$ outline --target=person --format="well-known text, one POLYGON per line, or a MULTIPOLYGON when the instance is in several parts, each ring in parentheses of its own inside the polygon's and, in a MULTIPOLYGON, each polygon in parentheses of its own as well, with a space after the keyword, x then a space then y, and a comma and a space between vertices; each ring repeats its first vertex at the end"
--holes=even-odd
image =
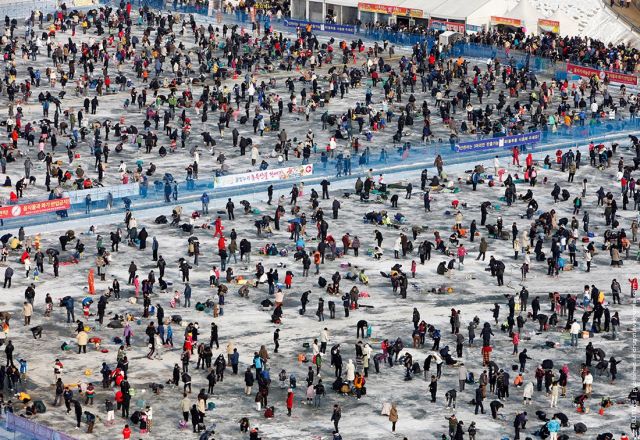
POLYGON ((483 415, 484 413, 483 401, 484 399, 484 390, 482 386, 478 386, 480 387, 476 388, 475 395, 475 412, 476 416, 478 413, 478 409, 480 409, 483 415))
POLYGON ((338 404, 334 404, 331 420, 333 422, 334 428, 335 433, 339 433, 339 422, 341 418, 342 414, 341 408, 338 404))
POLYGON ((555 415, 554 415, 552 419, 547 422, 547 428, 550 434, 550 440, 557 440, 558 438, 561 427, 561 425, 559 421, 555 415))
POLYGON ((392 432, 395 432, 396 428, 396 424, 398 420, 398 413, 397 408, 395 403, 392 403, 388 418, 389 418, 389 420, 392 424, 392 432))
POLYGON ((274 344, 275 348, 274 349, 274 353, 278 353, 279 344, 280 334, 280 330, 279 328, 275 330, 273 336, 274 344))
POLYGON ((292 413, 293 404, 294 398, 294 394, 291 388, 289 388, 287 392, 286 404, 287 408, 287 415, 290 417, 292 413))

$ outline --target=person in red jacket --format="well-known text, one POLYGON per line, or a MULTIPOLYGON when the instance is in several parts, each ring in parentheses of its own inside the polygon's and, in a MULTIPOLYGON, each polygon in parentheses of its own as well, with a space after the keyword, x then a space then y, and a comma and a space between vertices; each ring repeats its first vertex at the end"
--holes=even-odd
POLYGON ((517 165, 518 167, 520 166, 520 162, 519 158, 520 152, 518 147, 516 146, 514 146, 512 150, 512 165, 517 165))
POLYGON ((291 388, 289 388, 287 394, 287 399, 286 401, 288 416, 291 416, 291 413, 293 405, 294 398, 294 394, 291 388))
POLYGON ((128 424, 127 424, 122 431, 123 439, 126 440, 131 438, 131 429, 130 429, 128 424))
POLYGON ((631 297, 635 297, 635 293, 638 289, 638 279, 637 277, 635 278, 629 279, 630 285, 630 291, 631 297))

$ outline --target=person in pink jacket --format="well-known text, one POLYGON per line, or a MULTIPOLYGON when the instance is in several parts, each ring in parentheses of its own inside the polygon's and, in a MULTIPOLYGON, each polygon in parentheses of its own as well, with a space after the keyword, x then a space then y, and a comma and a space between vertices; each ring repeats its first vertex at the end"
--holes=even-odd
POLYGON ((464 263, 464 258, 467 254, 468 253, 467 251, 462 244, 460 244, 457 249, 457 253, 459 265, 459 269, 464 263))

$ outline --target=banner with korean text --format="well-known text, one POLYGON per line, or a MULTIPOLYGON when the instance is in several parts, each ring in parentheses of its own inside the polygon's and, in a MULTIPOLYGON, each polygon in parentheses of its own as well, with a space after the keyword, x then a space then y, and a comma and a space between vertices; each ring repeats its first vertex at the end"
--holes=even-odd
POLYGON ((423 18, 423 10, 403 7, 392 5, 385 5, 372 3, 358 2, 358 9, 365 12, 370 12, 391 15, 407 16, 415 18, 423 18))
POLYGON ((522 20, 513 18, 502 17, 496 16, 491 16, 490 21, 491 25, 493 26, 502 25, 520 28, 524 25, 523 24, 522 20))
POLYGON ((313 174, 313 164, 289 167, 245 173, 227 175, 214 177, 214 187, 231 187, 254 184, 268 182, 280 181, 300 178, 305 176, 309 176, 313 174))
POLYGON ((510 136, 484 139, 459 143, 455 147, 455 151, 461 153, 482 151, 501 148, 512 148, 516 146, 531 145, 540 142, 541 138, 541 132, 538 131, 529 133, 510 136))
POLYGON ((71 205, 69 197, 49 200, 15 205, 5 206, 0 207, 0 219, 6 219, 20 217, 24 217, 42 214, 57 211, 69 209, 71 205))
POLYGON ((634 75, 608 71, 567 63, 567 72, 576 75, 584 77, 591 77, 595 74, 599 79, 604 80, 606 75, 612 83, 613 82, 631 85, 638 85, 638 78, 634 75))

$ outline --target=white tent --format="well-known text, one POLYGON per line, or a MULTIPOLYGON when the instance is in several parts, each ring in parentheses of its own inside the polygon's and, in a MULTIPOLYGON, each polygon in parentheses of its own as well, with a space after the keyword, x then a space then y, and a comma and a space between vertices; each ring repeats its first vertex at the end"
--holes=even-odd
POLYGON ((546 19, 551 20, 558 21, 560 24, 560 35, 564 37, 565 36, 580 36, 580 31, 578 27, 577 21, 568 15, 560 9, 558 9, 551 15, 546 19))
POLYGON ((539 18, 544 18, 531 3, 530 0, 520 0, 517 6, 505 14, 505 18, 511 18, 518 19, 522 21, 527 34, 533 33, 537 33, 538 26, 537 23, 539 18))
POLYGON ((480 3, 477 8, 467 16, 467 23, 473 25, 480 25, 482 26, 490 24, 490 16, 503 16, 508 9, 507 4, 507 0, 488 0, 488 1, 480 3))

